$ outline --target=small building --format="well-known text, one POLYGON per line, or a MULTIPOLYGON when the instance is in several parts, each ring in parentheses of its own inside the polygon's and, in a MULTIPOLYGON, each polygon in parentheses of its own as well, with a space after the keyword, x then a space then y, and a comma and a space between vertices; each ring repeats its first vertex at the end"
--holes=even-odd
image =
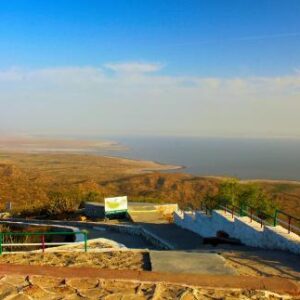
POLYGON ((86 216, 92 218, 105 218, 105 207, 103 203, 90 202, 86 202, 85 205, 84 211, 86 216))

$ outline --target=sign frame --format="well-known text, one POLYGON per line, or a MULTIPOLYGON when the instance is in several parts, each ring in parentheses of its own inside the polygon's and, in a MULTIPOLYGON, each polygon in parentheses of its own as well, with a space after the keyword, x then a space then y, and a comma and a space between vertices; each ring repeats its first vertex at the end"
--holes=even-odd
POLYGON ((104 206, 105 216, 111 216, 115 215, 126 214, 128 211, 128 201, 127 196, 120 196, 118 197, 109 197, 104 199, 104 206), (117 208, 119 207, 117 206, 121 206, 120 209, 116 209, 112 207, 109 207, 109 203, 110 203, 117 208))

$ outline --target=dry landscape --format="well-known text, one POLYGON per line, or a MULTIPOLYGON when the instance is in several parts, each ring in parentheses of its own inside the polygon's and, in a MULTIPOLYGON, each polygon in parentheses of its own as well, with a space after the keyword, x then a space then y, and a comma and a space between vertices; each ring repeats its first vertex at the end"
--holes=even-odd
MULTIPOLYGON (((73 153, 23 153, 14 151, 0 153, 0 174, 1 208, 4 208, 6 202, 11 200, 14 214, 24 213, 30 216, 41 217, 51 201, 51 193, 57 192, 79 205, 84 201, 102 201, 105 196, 128 195, 130 200, 153 202, 177 202, 182 208, 191 207, 198 208, 206 192, 216 192, 223 178, 194 176, 186 174, 159 172, 177 167, 145 161, 137 161, 121 158, 73 153)), ((224 288, 223 280, 218 288, 202 287, 186 284, 177 284, 160 279, 156 282, 116 280, 101 277, 85 278, 75 278, 67 276, 53 277, 46 273, 41 276, 33 275, 26 269, 28 276, 9 275, 4 272, 2 278, 0 273, 0 299, 116 299, 179 299, 183 300, 200 299, 297 299, 285 294, 280 295, 253 288, 224 288)), ((125 275, 135 271, 139 274, 151 269, 148 251, 118 251, 94 252, 91 246, 89 253, 73 251, 58 252, 6 254, 0 256, 0 265, 20 268, 46 268, 60 267, 73 274, 73 268, 90 268, 97 271, 100 269, 106 272, 123 270, 125 275)), ((224 257, 227 265, 235 270, 238 275, 261 280, 274 276, 286 280, 299 280, 300 269, 294 267, 297 262, 297 257, 290 254, 286 259, 282 256, 270 257, 270 253, 265 254, 261 251, 249 254, 237 251, 223 251, 219 254, 224 257)), ((298 182, 256 182, 263 187, 273 201, 295 216, 300 215, 300 186, 298 182)), ((230 282, 240 281, 239 277, 234 277, 230 282)), ((107 273, 115 279, 116 273, 107 273)), ((101 247, 106 247, 104 243, 101 247)))
MULTIPOLYGON (((89 200, 102 201, 105 196, 128 195, 130 200, 154 202, 177 202, 183 208, 189 206, 197 208, 207 191, 217 191, 222 178, 202 177, 177 173, 160 173, 160 171, 176 167, 145 161, 137 161, 120 158, 81 154, 43 153, 0 153, 0 179, 1 201, 0 208, 4 206, 7 201, 12 201, 14 211, 29 210, 39 212, 49 201, 49 192, 53 191, 64 192, 70 191, 79 195, 82 201, 89 200)), ((287 212, 295 216, 300 216, 300 185, 296 183, 265 181, 267 182, 257 182, 268 194, 271 199, 287 212)))

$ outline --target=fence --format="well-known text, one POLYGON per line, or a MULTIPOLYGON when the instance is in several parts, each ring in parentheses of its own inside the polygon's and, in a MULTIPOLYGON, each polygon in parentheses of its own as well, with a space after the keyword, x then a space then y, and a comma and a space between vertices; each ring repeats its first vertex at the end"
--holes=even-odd
POLYGON ((78 231, 76 232, 0 232, 0 255, 2 255, 3 251, 4 253, 3 248, 8 247, 13 247, 34 246, 41 246, 41 249, 44 254, 47 245, 48 246, 58 246, 63 245, 74 244, 74 242, 46 242, 45 240, 45 236, 62 235, 83 235, 84 241, 84 250, 86 253, 88 248, 87 245, 87 233, 83 231, 78 231), (23 237, 32 236, 40 236, 41 238, 40 243, 4 243, 4 240, 5 236, 25 236, 23 237))
POLYGON ((274 216, 269 215, 258 210, 250 206, 238 207, 233 205, 229 206, 225 205, 220 205, 219 208, 224 210, 225 214, 230 213, 234 219, 234 215, 243 216, 248 216, 250 220, 250 224, 254 220, 260 223, 262 227, 266 225, 273 226, 275 227, 279 224, 286 228, 289 234, 292 232, 300 235, 300 228, 298 227, 300 223, 300 219, 292 216, 280 210, 275 210, 274 216), (288 221, 285 221, 281 218, 279 218, 280 214, 286 217, 288 221), (292 224, 294 220, 298 226, 292 224))
POLYGON ((300 229, 299 227, 300 223, 300 219, 292 216, 280 210, 275 211, 274 226, 278 225, 276 224, 280 224, 284 227, 287 228, 288 232, 288 233, 293 232, 298 234, 299 236, 300 234, 300 229), (281 218, 279 218, 280 215, 285 217, 288 220, 286 221, 281 218), (297 224, 298 226, 295 225, 297 224))

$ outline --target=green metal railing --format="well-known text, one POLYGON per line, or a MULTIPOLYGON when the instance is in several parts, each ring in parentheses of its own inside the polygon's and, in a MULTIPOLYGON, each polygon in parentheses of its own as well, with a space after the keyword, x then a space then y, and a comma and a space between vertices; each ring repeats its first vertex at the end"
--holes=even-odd
POLYGON ((259 210, 248 205, 243 205, 239 207, 238 206, 230 205, 224 205, 223 207, 221 204, 219 208, 223 209, 225 213, 230 212, 232 216, 233 219, 235 215, 243 217, 246 216, 250 218, 250 223, 254 220, 260 223, 261 227, 263 227, 263 225, 269 225, 273 226, 274 222, 274 216, 269 215, 259 210), (271 222, 267 220, 272 220, 271 222))
POLYGON ((274 220, 274 226, 276 226, 279 222, 282 226, 283 225, 287 226, 288 232, 289 233, 293 231, 291 230, 297 231, 297 235, 298 234, 300 233, 300 228, 298 227, 300 224, 300 219, 293 216, 285 212, 280 210, 276 210, 274 220), (282 215, 286 217, 287 218, 287 222, 284 222, 281 218, 277 217, 279 216, 282 215), (297 223, 298 226, 292 225, 292 223, 293 221, 297 223))
POLYGON ((61 245, 74 244, 74 242, 57 242, 59 243, 53 242, 45 242, 45 236, 64 235, 83 235, 84 241, 84 250, 86 253, 88 249, 87 244, 87 232, 83 231, 80 231, 76 232, 0 232, 0 254, 1 256, 3 252, 3 248, 9 246, 13 247, 24 246, 36 246, 40 245, 43 253, 45 252, 46 246, 54 246, 61 245), (4 243, 4 240, 5 236, 21 236, 25 237, 30 236, 38 236, 42 237, 40 243, 14 243, 8 244, 4 243))
POLYGON ((293 232, 299 234, 300 232, 300 228, 298 227, 300 224, 300 219, 292 216, 280 210, 275 209, 274 215, 270 215, 263 212, 259 210, 247 205, 238 207, 233 205, 227 206, 229 205, 220 205, 218 208, 224 210, 225 214, 231 212, 232 218, 236 215, 241 216, 248 216, 250 219, 250 224, 254 220, 260 223, 262 228, 263 225, 276 226, 280 223, 280 224, 285 226, 289 233, 293 232), (286 223, 279 216, 282 215, 288 218, 286 223), (296 221, 298 224, 298 226, 292 225, 292 221, 296 221))

